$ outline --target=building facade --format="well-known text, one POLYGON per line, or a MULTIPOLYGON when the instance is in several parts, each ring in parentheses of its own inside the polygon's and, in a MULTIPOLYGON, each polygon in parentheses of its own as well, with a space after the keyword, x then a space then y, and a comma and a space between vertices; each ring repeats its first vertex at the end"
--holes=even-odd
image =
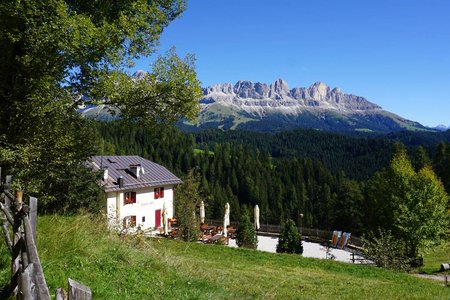
POLYGON ((134 227, 139 227, 144 230, 149 229, 158 229, 163 227, 164 221, 174 217, 174 187, 182 182, 179 178, 162 166, 138 156, 94 156, 92 160, 93 167, 98 170, 103 170, 103 176, 101 184, 106 194, 107 201, 106 210, 109 224, 111 227, 120 229, 134 227))

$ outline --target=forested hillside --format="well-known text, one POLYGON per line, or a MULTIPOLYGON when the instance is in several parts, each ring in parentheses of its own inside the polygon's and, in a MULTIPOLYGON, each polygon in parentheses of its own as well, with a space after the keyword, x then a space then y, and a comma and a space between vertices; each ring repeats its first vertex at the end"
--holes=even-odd
MULTIPOLYGON (((300 213, 304 214, 303 225, 310 227, 329 229, 338 228, 358 233, 371 229, 366 221, 368 211, 375 209, 367 207, 367 179, 371 178, 375 173, 388 165, 395 150, 400 146, 386 139, 364 137, 360 138, 327 133, 311 130, 301 130, 276 134, 267 134, 238 131, 221 132, 216 130, 193 134, 187 134, 170 127, 149 129, 128 125, 118 122, 96 123, 103 140, 102 154, 137 154, 166 166, 180 176, 197 167, 201 182, 201 192, 206 199, 208 218, 222 218, 225 203, 229 202, 232 208, 232 219, 238 219, 241 206, 258 204, 261 210, 262 222, 278 224, 283 218, 291 218, 299 222, 300 213)), ((429 154, 425 147, 410 147, 410 157, 416 170, 431 163, 430 156, 434 157, 435 170, 449 189, 449 171, 444 166, 450 162, 450 146, 442 143, 429 154)))

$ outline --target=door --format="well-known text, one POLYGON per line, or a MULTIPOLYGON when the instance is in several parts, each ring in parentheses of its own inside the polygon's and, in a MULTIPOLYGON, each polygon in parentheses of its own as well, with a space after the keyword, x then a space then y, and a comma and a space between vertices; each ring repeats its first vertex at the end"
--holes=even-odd
POLYGON ((161 227, 161 210, 155 210, 155 227, 157 228, 161 227))

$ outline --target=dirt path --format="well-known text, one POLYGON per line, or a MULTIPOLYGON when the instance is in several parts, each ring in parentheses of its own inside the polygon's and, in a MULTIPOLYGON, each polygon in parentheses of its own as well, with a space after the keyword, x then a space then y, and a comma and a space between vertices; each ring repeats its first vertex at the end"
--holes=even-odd
POLYGON ((450 275, 438 275, 420 274, 411 274, 414 276, 421 278, 430 279, 440 281, 444 284, 445 284, 446 280, 445 280, 447 276, 447 285, 450 285, 450 275))

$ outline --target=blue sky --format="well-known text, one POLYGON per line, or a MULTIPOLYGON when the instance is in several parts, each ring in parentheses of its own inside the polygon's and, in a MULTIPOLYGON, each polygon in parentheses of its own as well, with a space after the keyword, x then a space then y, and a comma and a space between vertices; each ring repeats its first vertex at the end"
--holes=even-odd
MULTIPOLYGON (((175 45, 179 54, 193 53, 197 57, 197 75, 203 86, 241 80, 270 83, 279 78, 286 80, 291 88, 308 86, 317 81, 321 81, 332 87, 340 87, 344 92, 362 96, 388 110, 408 119, 430 126, 441 124, 450 126, 450 16, 450 0, 316 0, 312 1, 294 0, 188 0, 188 7, 184 14, 165 29, 161 39, 160 51, 164 52, 175 45)), ((150 59, 140 59, 135 69, 149 69, 150 59)))

